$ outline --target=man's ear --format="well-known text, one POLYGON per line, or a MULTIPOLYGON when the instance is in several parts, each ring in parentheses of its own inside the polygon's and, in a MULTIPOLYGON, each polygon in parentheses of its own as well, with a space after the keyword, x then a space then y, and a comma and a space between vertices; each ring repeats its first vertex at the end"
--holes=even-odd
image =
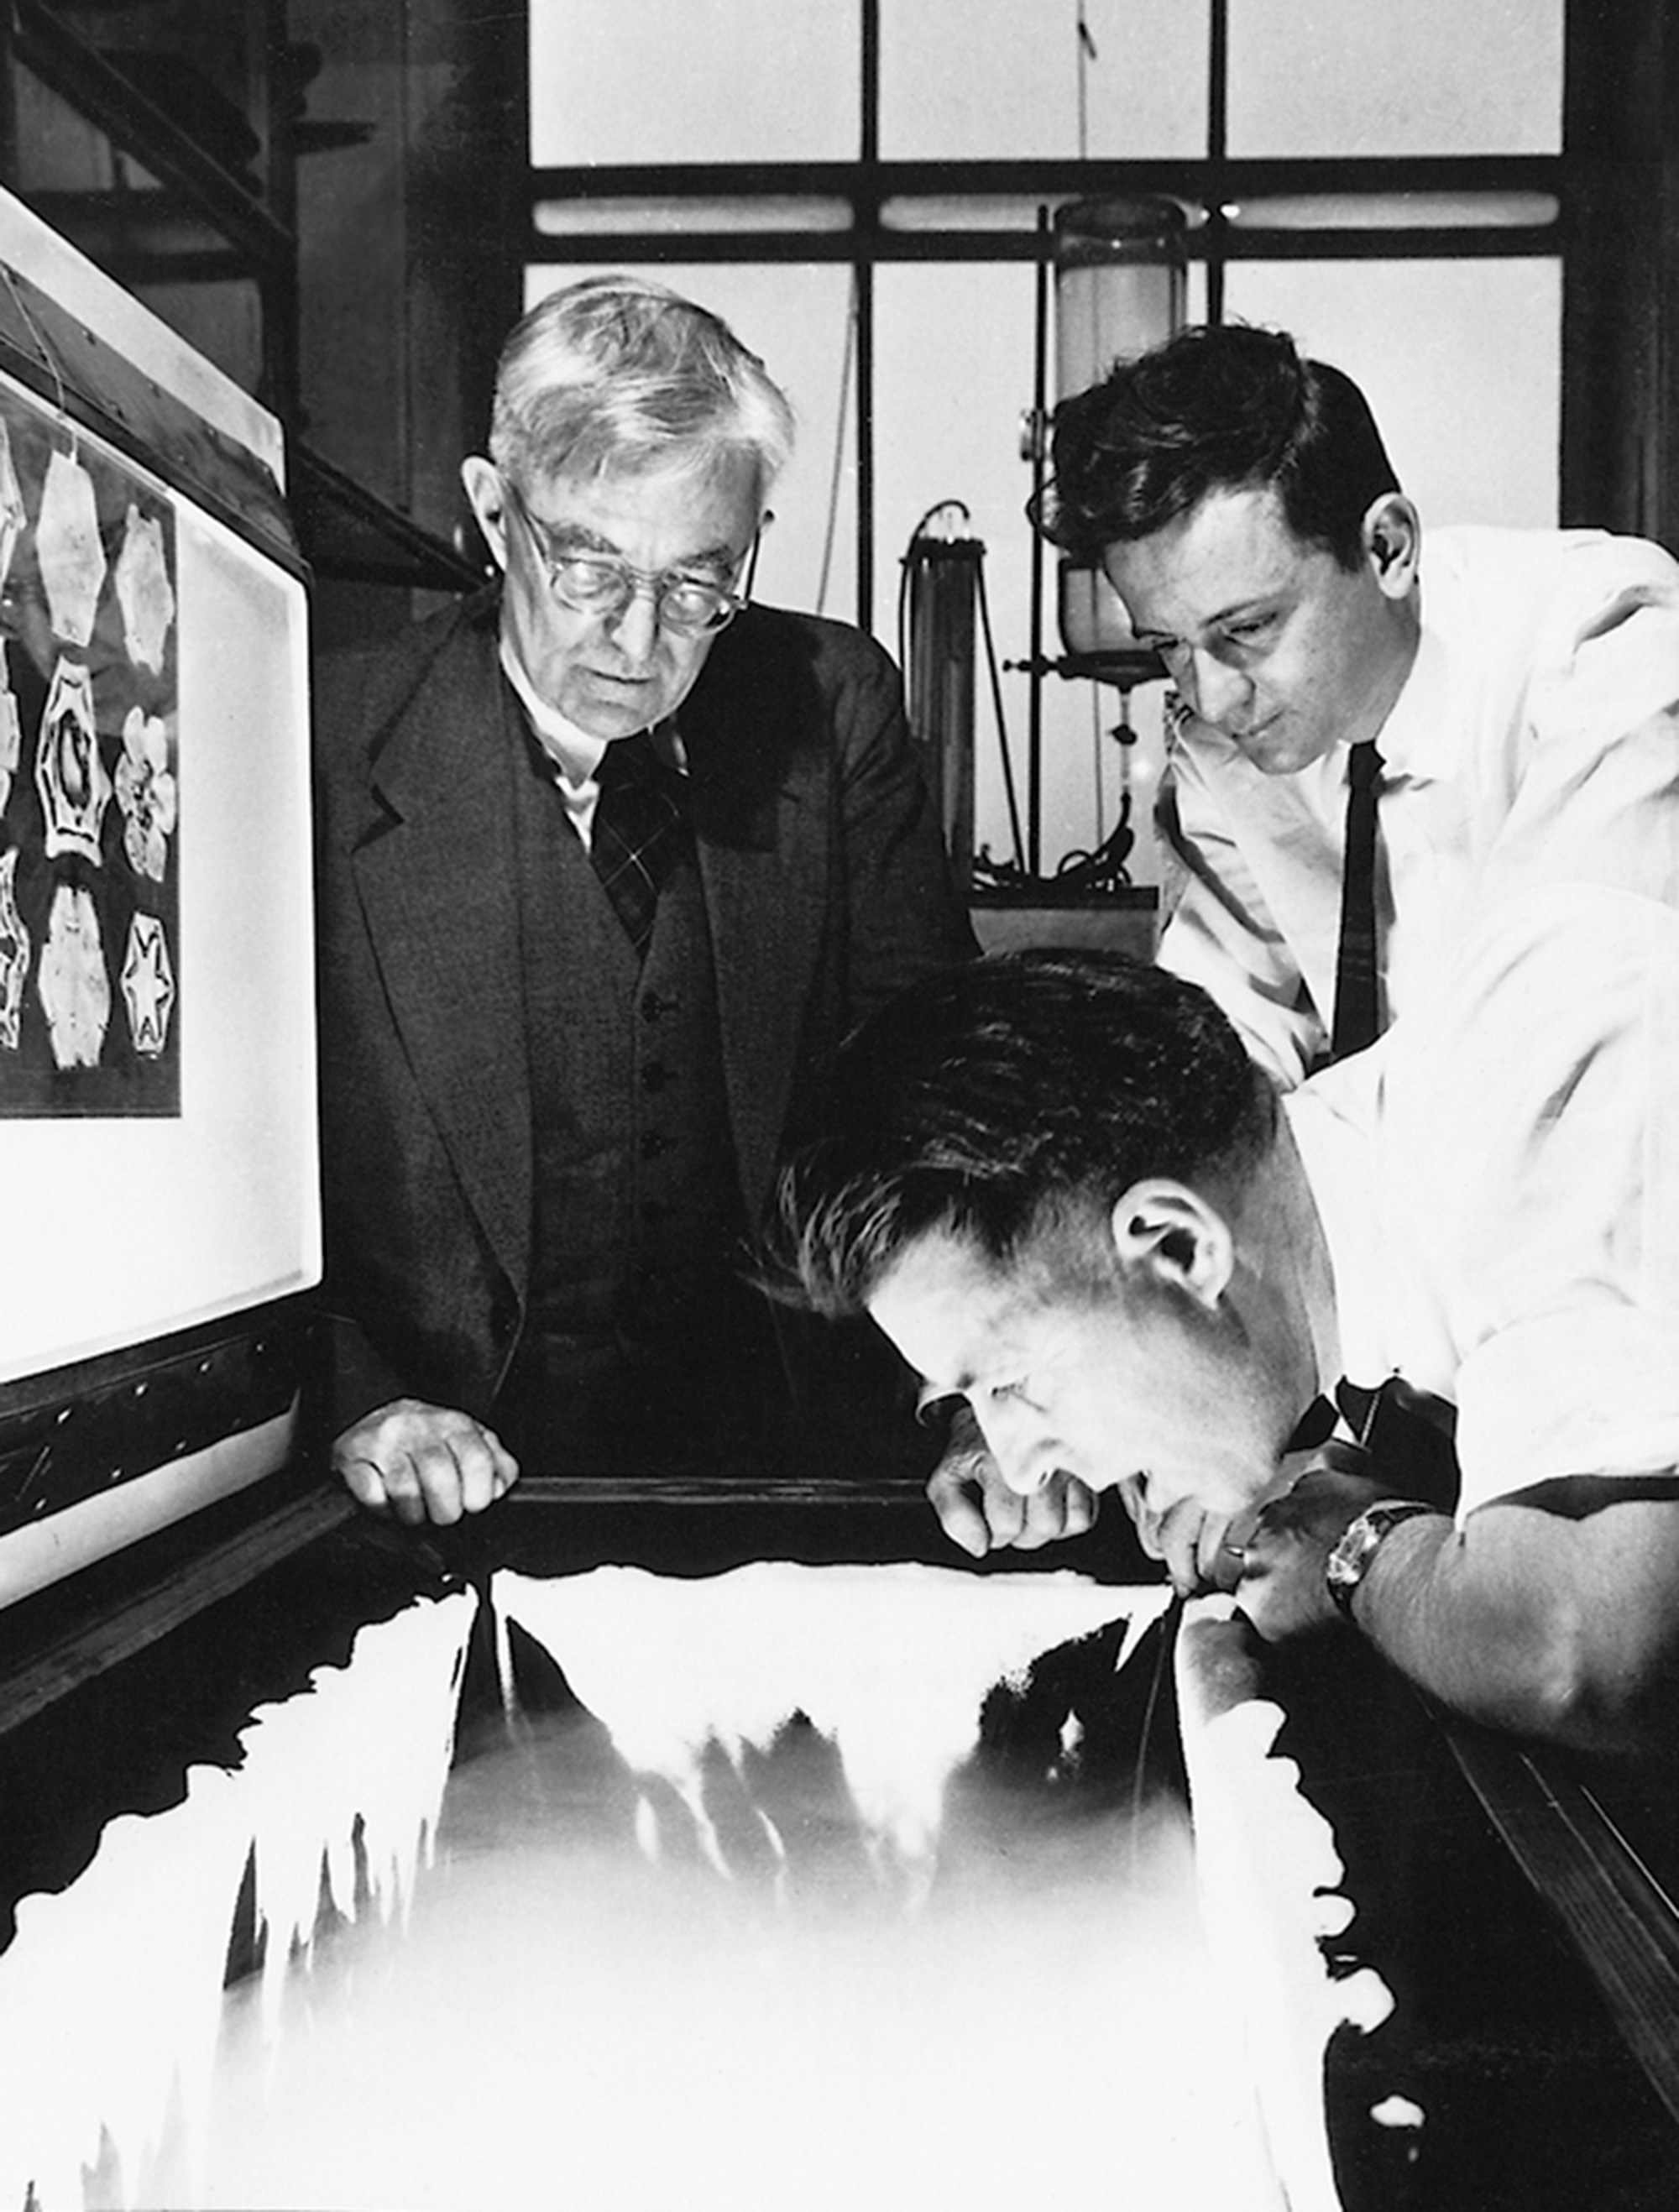
POLYGON ((1372 502, 1362 521, 1361 534, 1366 557, 1384 595, 1396 600, 1408 598, 1417 584, 1420 562, 1421 527, 1418 513, 1409 500, 1396 491, 1383 494, 1372 502))
POLYGON ((484 538, 497 566, 505 570, 507 564, 506 520, 507 516, 507 495, 499 471, 486 457, 475 455, 467 457, 461 464, 461 481, 484 538))
POLYGON ((1163 1286, 1185 1291, 1209 1311, 1216 1308, 1232 1277, 1236 1263, 1234 1237, 1222 1213, 1189 1186, 1171 1178, 1143 1178, 1127 1190, 1111 1210, 1110 1231, 1121 1269, 1134 1279, 1141 1275, 1163 1286))

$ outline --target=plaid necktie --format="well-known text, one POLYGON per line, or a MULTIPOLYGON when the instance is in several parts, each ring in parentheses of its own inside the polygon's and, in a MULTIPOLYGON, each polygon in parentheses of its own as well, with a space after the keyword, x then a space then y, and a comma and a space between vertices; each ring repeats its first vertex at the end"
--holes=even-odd
POLYGON ((1341 910, 1331 1046, 1332 1059, 1338 1060, 1372 1042, 1380 1032, 1376 904, 1377 792, 1383 761, 1373 741, 1356 743, 1350 750, 1341 910))
POLYGON ((590 858, 640 960, 644 959, 652 934, 660 890, 682 853, 686 839, 686 814, 682 778, 659 761, 645 732, 609 743, 596 774, 599 794, 591 831, 590 858))

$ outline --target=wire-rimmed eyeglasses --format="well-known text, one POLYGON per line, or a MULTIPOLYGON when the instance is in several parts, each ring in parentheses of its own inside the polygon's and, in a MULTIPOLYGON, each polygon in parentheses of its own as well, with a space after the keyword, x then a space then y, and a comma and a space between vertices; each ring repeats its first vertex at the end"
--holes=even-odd
MULTIPOLYGON (((510 481, 503 479, 508 502, 520 518, 554 596, 571 610, 615 619, 624 612, 640 591, 651 594, 660 625, 675 632, 716 632, 727 625, 746 603, 751 579, 748 572, 745 590, 739 592, 679 570, 648 574, 617 556, 556 550, 544 526, 532 514, 510 481)), ((758 539, 755 534, 750 552, 755 556, 758 539)))

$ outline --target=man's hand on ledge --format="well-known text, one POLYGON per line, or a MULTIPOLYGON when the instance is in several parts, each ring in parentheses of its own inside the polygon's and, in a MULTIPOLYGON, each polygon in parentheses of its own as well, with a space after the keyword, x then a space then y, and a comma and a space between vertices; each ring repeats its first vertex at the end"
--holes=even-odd
POLYGON ((404 1523, 449 1525, 483 1510, 504 1495, 519 1476, 518 1464, 493 1431, 464 1412, 402 1398, 377 1409, 343 1432, 332 1446, 332 1466, 360 1504, 377 1513, 391 1512, 404 1523))

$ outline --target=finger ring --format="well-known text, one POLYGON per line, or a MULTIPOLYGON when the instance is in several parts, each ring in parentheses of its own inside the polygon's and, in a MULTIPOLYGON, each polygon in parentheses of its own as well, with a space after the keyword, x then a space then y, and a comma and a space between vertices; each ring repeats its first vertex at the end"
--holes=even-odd
POLYGON ((1223 1547, 1230 1555, 1239 1559, 1245 1558, 1245 1547, 1227 1541, 1223 1547))

